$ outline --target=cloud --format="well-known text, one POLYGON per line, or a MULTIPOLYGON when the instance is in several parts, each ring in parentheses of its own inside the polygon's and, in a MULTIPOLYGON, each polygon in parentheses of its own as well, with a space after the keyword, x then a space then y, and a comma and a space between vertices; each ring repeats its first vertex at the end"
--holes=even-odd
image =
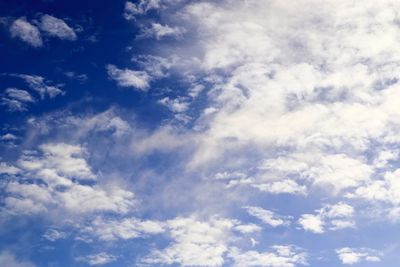
POLYGON ((150 85, 151 77, 144 71, 137 71, 126 69, 120 69, 113 65, 107 65, 106 67, 109 77, 117 82, 118 85, 122 87, 132 87, 139 90, 143 91, 147 91, 150 85))
POLYGON ((67 236, 68 235, 64 232, 60 231, 56 229, 48 229, 43 235, 42 237, 49 241, 54 242, 61 239, 65 239, 67 236))
POLYGON ((179 58, 178 57, 174 55, 166 57, 157 56, 151 55, 137 55, 132 58, 132 61, 140 65, 147 73, 151 74, 152 77, 157 78, 163 78, 169 76, 169 71, 178 64, 179 60, 179 58))
POLYGON ((15 37, 18 38, 34 47, 40 47, 44 44, 43 43, 40 33, 37 27, 28 22, 25 17, 21 17, 21 18, 15 20, 10 27, 11 36, 15 38, 15 37))
POLYGON ((22 171, 18 168, 14 166, 11 166, 3 162, 1 162, 0 165, 0 174, 16 175, 17 174, 21 172, 22 171))
POLYGON ((125 218, 121 220, 108 220, 98 217, 92 221, 87 227, 82 230, 83 234, 88 234, 102 240, 108 241, 125 240, 148 236, 149 235, 159 234, 164 232, 164 222, 153 221, 147 220, 143 221, 136 218, 125 218))
POLYGON ((273 246, 272 251, 268 252, 249 251, 243 252, 237 248, 233 248, 230 252, 229 256, 234 260, 234 266, 242 267, 249 266, 277 267, 292 267, 300 265, 307 265, 307 254, 300 249, 294 246, 288 246, 273 246))
POLYGON ((255 224, 240 224, 236 226, 235 225, 234 229, 239 232, 245 234, 257 232, 261 231, 262 228, 259 226, 255 224))
POLYGON ((48 34, 48 35, 60 38, 60 39, 73 41, 77 39, 77 37, 75 31, 70 27, 61 19, 59 19, 50 15, 45 14, 41 17, 40 28, 40 29, 48 34))
POLYGON ((125 2, 124 15, 125 19, 129 20, 134 19, 136 15, 141 15, 145 14, 150 10, 157 9, 161 8, 162 0, 140 0, 137 4, 131 3, 133 2, 127 1, 125 2))
POLYGON ((15 267, 35 267, 35 265, 27 261, 23 261, 19 260, 10 252, 6 250, 3 250, 0 254, 0 266, 15 267))
POLYGON ((117 260, 117 257, 107 253, 103 252, 99 253, 85 256, 77 257, 75 261, 84 262, 92 266, 102 265, 107 264, 113 262, 117 260))
POLYGON ((89 77, 85 74, 77 74, 76 72, 68 71, 63 73, 65 74, 64 75, 69 78, 73 80, 76 80, 82 83, 86 82, 88 78, 89 77))
POLYGON ((54 170, 58 175, 81 180, 92 180, 97 178, 95 177, 83 156, 85 152, 84 148, 79 146, 62 143, 51 143, 39 146, 43 156, 39 157, 34 155, 24 155, 19 161, 19 165, 23 168, 27 170, 40 172, 44 170, 54 170))
POLYGON ((291 217, 277 215, 272 211, 257 207, 247 206, 249 207, 245 207, 245 208, 250 215, 255 217, 259 219, 264 223, 272 227, 285 226, 289 225, 291 217))
POLYGON ((18 137, 13 134, 9 133, 5 134, 0 137, 0 140, 5 141, 14 141, 18 139, 18 137))
POLYGON ((9 111, 26 111, 27 109, 27 104, 30 103, 34 103, 35 99, 33 98, 29 92, 15 88, 7 88, 5 91, 6 97, 2 97, 1 105, 7 106, 9 111))
POLYGON ((135 207, 136 201, 132 192, 123 189, 116 185, 111 184, 104 188, 96 184, 97 177, 92 171, 84 156, 86 152, 83 147, 61 143, 49 143, 40 146, 40 151, 26 151, 17 162, 19 168, 3 166, 6 173, 15 174, 17 171, 22 176, 6 182, 5 191, 6 192, 4 212, 13 215, 27 215, 49 213, 61 213, 79 214, 83 215, 95 212, 111 212, 121 214, 127 213, 135 207), (31 183, 25 183, 23 179, 30 179, 31 183))
POLYGON ((177 27, 172 27, 168 25, 164 25, 157 23, 152 23, 150 27, 146 28, 143 28, 141 34, 137 36, 139 37, 137 38, 149 38, 153 37, 159 40, 163 38, 168 37, 181 38, 185 31, 183 28, 177 27))
POLYGON ((190 103, 186 99, 182 97, 177 97, 179 98, 172 99, 168 97, 166 97, 161 99, 157 102, 159 103, 164 106, 165 106, 175 113, 179 113, 187 111, 189 107, 190 103))
POLYGON ((15 88, 7 88, 6 91, 5 91, 8 97, 18 100, 22 102, 35 102, 34 98, 31 96, 29 92, 15 88))
POLYGON ((176 218, 167 222, 169 234, 172 240, 171 244, 161 250, 153 250, 149 255, 142 259, 143 263, 155 265, 164 265, 177 264, 181 266, 222 266, 224 262, 224 255, 227 251, 227 231, 233 227, 232 221, 221 219, 213 219, 208 222, 198 221, 190 217, 188 218, 176 218))
POLYGON ((364 248, 360 249, 357 249, 346 247, 343 248, 335 250, 339 258, 342 263, 348 265, 352 265, 363 261, 370 262, 380 262, 381 260, 377 252, 373 250, 364 248))
MULTIPOLYGON (((390 1, 374 6, 370 4, 356 5, 343 0, 331 5, 325 5, 319 2, 305 0, 293 4, 277 1, 259 2, 255 1, 205 2, 190 3, 180 10, 179 16, 165 15, 161 23, 168 25, 184 25, 191 34, 191 40, 177 44, 167 53, 185 57, 185 76, 195 76, 197 82, 207 87, 207 102, 195 123, 196 135, 192 143, 193 155, 187 164, 188 169, 211 173, 238 172, 243 173, 243 177, 231 177, 218 180, 234 191, 246 186, 256 188, 267 194, 291 193, 306 196, 322 189, 327 196, 347 196, 375 203, 379 202, 397 207, 396 197, 389 178, 385 178, 385 171, 393 172, 400 126, 399 113, 395 103, 400 99, 396 74, 400 68, 399 62, 391 60, 399 55, 396 14, 391 11, 399 4, 390 1), (372 48, 367 48, 366 43, 372 43, 372 48)), ((342 221, 336 221, 336 227, 340 228, 345 226, 342 221)))
POLYGON ((353 219, 354 210, 353 206, 340 202, 333 205, 325 205, 322 209, 316 210, 316 214, 302 214, 298 222, 305 231, 309 231, 318 234, 323 234, 326 230, 326 226, 330 230, 337 230, 347 228, 355 228, 355 223, 353 219))
POLYGON ((17 74, 10 74, 10 76, 20 78, 22 79, 27 83, 29 87, 39 93, 42 99, 46 96, 48 96, 51 98, 57 97, 55 96, 60 95, 66 94, 65 93, 62 89, 58 88, 62 86, 63 85, 51 85, 52 82, 48 80, 45 80, 45 78, 37 75, 17 74))

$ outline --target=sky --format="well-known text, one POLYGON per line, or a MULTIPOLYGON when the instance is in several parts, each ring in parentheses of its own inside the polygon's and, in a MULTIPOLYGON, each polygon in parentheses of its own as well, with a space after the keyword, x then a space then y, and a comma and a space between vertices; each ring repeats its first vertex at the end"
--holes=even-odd
POLYGON ((122 1, 0 0, 0 266, 14 267, 155 266, 320 267, 355 266, 397 267, 400 260, 400 163, 400 81, 400 2, 393 0, 370 1, 278 0, 154 0, 122 1))

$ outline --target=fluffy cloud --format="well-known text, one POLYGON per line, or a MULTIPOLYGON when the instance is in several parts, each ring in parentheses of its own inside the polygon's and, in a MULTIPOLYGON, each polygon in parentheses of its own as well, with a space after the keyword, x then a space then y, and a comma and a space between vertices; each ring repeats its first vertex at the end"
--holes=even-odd
POLYGON ((343 248, 335 250, 339 258, 342 263, 348 265, 352 265, 363 261, 370 262, 379 262, 380 258, 377 252, 373 250, 364 248, 362 249, 357 249, 345 247, 343 248))
POLYGON ((255 153, 257 157, 276 158, 274 151, 288 150, 299 155, 322 155, 315 166, 304 157, 298 163, 304 162, 314 170, 307 175, 318 185, 335 187, 334 193, 360 185, 371 177, 373 169, 361 156, 367 151, 374 153, 371 144, 383 145, 393 139, 399 124, 393 104, 398 97, 397 83, 389 83, 395 76, 394 70, 398 68, 397 63, 386 63, 388 58, 396 58, 399 49, 394 45, 399 35, 394 33, 396 17, 390 10, 388 1, 375 6, 372 15, 368 4, 354 6, 344 0, 327 6, 317 1, 302 1, 293 5, 277 1, 268 2, 240 1, 231 3, 229 10, 224 4, 215 4, 210 2, 194 3, 186 7, 185 11, 199 35, 199 41, 190 52, 199 58, 203 72, 193 67, 196 74, 211 73, 213 79, 208 108, 214 110, 212 116, 207 115, 201 121, 205 130, 199 138, 200 143, 191 165, 213 162, 217 159, 229 160, 229 155, 240 155, 240 150, 251 144, 256 148, 255 153), (364 47, 365 39, 375 44, 372 50, 364 47), (376 36, 388 39, 385 43, 374 41, 376 36), (388 11, 387 18, 381 15, 388 11), (219 76, 219 71, 223 71, 223 77, 219 76), (291 19, 282 21, 283 16, 291 19), (258 150, 269 151, 264 154, 258 150), (369 30, 374 25, 374 32, 369 30), (339 179, 343 174, 345 179, 339 179))
POLYGON ((76 32, 75 34, 74 30, 70 27, 61 19, 60 19, 46 14, 41 17, 40 29, 45 32, 51 36, 57 37, 64 40, 70 40, 72 41, 77 39, 76 32))
MULTIPOLYGON (((116 185, 110 185, 106 188, 101 187, 94 182, 98 178, 92 171, 84 157, 85 152, 82 147, 60 143, 54 144, 45 144, 40 147, 40 151, 30 151, 25 153, 18 161, 18 165, 21 177, 8 181, 4 189, 7 194, 5 198, 5 212, 16 215, 19 214, 34 214, 50 212, 68 212, 72 214, 86 214, 105 211, 119 213, 128 213, 136 204, 133 193, 122 189, 116 185), (23 179, 32 179, 32 182, 27 183, 23 179)), ((10 167, 5 170, 10 174, 10 167)))
POLYGON ((161 264, 177 264, 181 266, 222 266, 225 260, 224 255, 228 249, 227 245, 228 241, 229 231, 233 226, 232 220, 220 219, 215 218, 208 222, 199 221, 191 217, 188 218, 176 218, 167 222, 169 234, 173 241, 169 246, 162 250, 154 250, 142 260, 144 263, 160 265, 161 264))
POLYGON ((148 90, 148 89, 150 85, 151 77, 144 71, 137 71, 126 69, 120 69, 113 65, 107 65, 106 67, 109 77, 117 82, 118 85, 122 87, 132 87, 136 89, 144 91, 148 90))
POLYGON ((325 205, 322 209, 316 210, 316 214, 302 214, 298 222, 304 230, 319 234, 324 233, 327 226, 329 230, 337 230, 345 228, 355 228, 355 223, 353 219, 354 209, 353 207, 347 204, 341 202, 333 205, 325 205))
POLYGON ((11 36, 16 37, 29 44, 34 47, 40 47, 44 44, 43 43, 40 33, 37 27, 28 22, 25 17, 22 17, 14 21, 10 27, 11 36))

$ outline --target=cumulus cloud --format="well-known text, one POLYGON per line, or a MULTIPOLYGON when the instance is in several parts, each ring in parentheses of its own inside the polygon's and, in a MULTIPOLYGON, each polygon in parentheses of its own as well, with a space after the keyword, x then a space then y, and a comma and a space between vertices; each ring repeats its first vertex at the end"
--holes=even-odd
POLYGON ((213 219, 209 222, 205 221, 199 221, 191 217, 187 218, 179 218, 179 217, 167 222, 168 231, 172 241, 167 247, 161 250, 155 250, 143 259, 143 263, 156 265, 165 264, 177 264, 181 266, 222 266, 225 260, 223 255, 228 251, 227 243, 228 232, 233 226, 232 221, 224 219, 213 219))
POLYGON ((342 263, 348 265, 352 265, 361 262, 380 262, 381 260, 378 253, 376 251, 369 249, 364 248, 360 249, 345 247, 343 248, 335 250, 339 258, 342 263))
POLYGON ((109 77, 117 82, 118 85, 122 87, 132 87, 139 90, 143 91, 147 91, 150 85, 151 77, 147 72, 143 71, 137 71, 126 69, 120 69, 118 68, 114 65, 107 65, 106 67, 109 77))
POLYGON ((399 127, 398 112, 394 104, 399 97, 395 73, 399 66, 396 60, 398 54, 396 17, 390 5, 398 5, 391 1, 383 2, 372 8, 370 4, 354 5, 343 0, 327 6, 320 2, 304 0, 293 5, 278 1, 267 2, 247 1, 230 2, 230 8, 225 8, 226 3, 220 4, 210 2, 190 3, 182 12, 187 15, 186 25, 195 29, 197 34, 190 48, 182 46, 186 53, 193 55, 193 65, 188 67, 197 77, 205 75, 204 82, 211 82, 208 105, 196 126, 204 131, 198 135, 197 150, 189 165, 193 168, 212 168, 223 162, 242 162, 237 170, 246 173, 242 168, 247 159, 251 159, 246 167, 255 163, 252 159, 265 160, 259 167, 259 175, 245 175, 248 179, 239 181, 267 192, 295 192, 305 194, 309 187, 319 187, 337 195, 353 191, 360 186, 369 184, 380 175, 374 175, 377 169, 386 164, 385 155, 379 155, 380 148, 387 150, 397 142, 396 132, 399 127), (381 159, 371 163, 366 156, 381 159), (365 42, 373 44, 373 48, 366 48, 365 42), (249 151, 249 145, 255 148, 249 151))
POLYGON ((41 35, 37 27, 27 21, 25 17, 21 17, 21 18, 15 20, 10 27, 11 36, 15 38, 18 38, 25 42, 34 47, 40 47, 44 44, 42 40, 41 35))
POLYGON ((316 214, 302 214, 298 222, 305 231, 309 231, 315 233, 320 234, 325 232, 327 227, 330 230, 337 230, 347 228, 355 228, 355 223, 353 219, 354 209, 353 207, 347 204, 341 202, 333 205, 325 205, 322 209, 316 210, 316 214))
POLYGON ((40 28, 41 30, 45 32, 49 35, 52 36, 57 37, 64 40, 68 40, 72 41, 77 39, 76 32, 61 19, 46 14, 41 17, 40 28))
POLYGON ((4 189, 7 195, 4 200, 5 204, 4 211, 12 215, 27 214, 25 215, 53 212, 68 212, 72 214, 89 214, 93 212, 100 212, 104 211, 124 214, 130 211, 136 204, 133 193, 125 190, 116 185, 111 185, 106 188, 103 188, 96 184, 97 177, 92 171, 85 158, 85 151, 83 147, 61 143, 50 143, 40 146, 40 151, 26 151, 17 162, 19 168, 13 167, 5 167, 8 165, 3 165, 6 172, 10 174, 21 173, 21 178, 8 181, 4 189), (32 183, 25 183, 24 178, 32 179, 32 183))

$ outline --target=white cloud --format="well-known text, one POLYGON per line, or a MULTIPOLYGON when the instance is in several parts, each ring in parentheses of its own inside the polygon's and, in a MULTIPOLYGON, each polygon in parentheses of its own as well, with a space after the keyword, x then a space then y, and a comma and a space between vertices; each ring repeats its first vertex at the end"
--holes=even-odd
POLYGON ((245 234, 250 233, 257 232, 261 231, 261 227, 255 224, 240 224, 236 226, 235 225, 234 229, 239 232, 245 234))
POLYGON ((64 75, 69 78, 75 80, 80 81, 78 82, 85 83, 83 82, 87 81, 88 77, 86 74, 79 74, 75 72, 71 71, 67 71, 63 73, 65 74, 64 75))
POLYGON ((148 90, 148 89, 150 85, 151 77, 144 71, 137 71, 126 69, 120 69, 113 65, 107 65, 106 67, 109 77, 117 82, 118 85, 122 87, 132 87, 136 89, 144 91, 148 90))
POLYGON ((186 98, 180 97, 174 99, 168 98, 170 97, 166 97, 159 100, 158 103, 167 107, 173 112, 178 113, 184 112, 188 110, 190 103, 191 102, 188 102, 186 98))
POLYGON ((7 106, 8 111, 12 112, 19 111, 19 112, 26 111, 27 109, 27 105, 17 100, 13 99, 6 98, 2 98, 0 104, 4 106, 7 106))
POLYGON ((381 260, 377 252, 373 250, 369 249, 361 248, 363 249, 357 249, 346 247, 343 248, 335 250, 340 260, 343 264, 350 265, 365 261, 370 262, 378 262, 381 260))
POLYGON ((132 61, 140 65, 146 72, 151 74, 152 77, 159 78, 167 77, 169 75, 169 71, 175 66, 179 63, 179 59, 177 56, 173 55, 168 57, 164 57, 149 55, 137 55, 139 56, 133 56, 132 61))
POLYGON ((161 250, 154 250, 142 260, 142 263, 159 265, 166 264, 177 264, 181 266, 222 266, 225 260, 224 255, 228 249, 227 245, 229 233, 228 231, 233 227, 232 221, 228 220, 215 218, 207 222, 199 221, 193 218, 179 218, 179 217, 167 222, 169 234, 173 241, 165 248, 161 250))
POLYGON ((83 147, 61 143, 48 144, 40 145, 40 149, 44 157, 40 157, 28 155, 23 156, 19 161, 19 165, 23 168, 30 171, 34 171, 55 170, 58 175, 67 177, 71 179, 90 180, 96 179, 95 175, 91 171, 85 159, 83 158, 85 151, 83 147))
POLYGON ((290 224, 290 221, 291 217, 285 216, 281 216, 276 214, 272 211, 268 210, 258 207, 245 207, 245 208, 250 215, 255 217, 259 219, 264 223, 270 226, 275 227, 282 226, 286 226, 290 224))
POLYGON ((5 91, 6 97, 2 97, 1 105, 3 105, 7 106, 9 111, 23 111, 27 110, 27 104, 35 102, 35 100, 31 95, 29 92, 15 88, 7 88, 5 91))
POLYGON ((299 224, 302 226, 305 231, 309 231, 315 233, 323 233, 324 231, 324 224, 320 216, 311 214, 303 214, 299 220, 299 224))
POLYGON ((131 3, 133 2, 127 1, 125 3, 124 16, 126 20, 135 19, 136 14, 137 15, 141 15, 145 14, 150 10, 154 9, 158 9, 161 7, 162 1, 160 0, 140 0, 137 4, 131 3))
POLYGON ((0 266, 15 267, 34 267, 36 266, 28 261, 19 260, 10 252, 6 250, 3 250, 0 254, 0 266))
POLYGON ((183 28, 179 27, 172 27, 168 25, 164 25, 157 23, 152 23, 150 27, 146 28, 143 28, 141 34, 137 36, 140 38, 148 38, 153 37, 159 40, 163 38, 168 37, 181 38, 185 31, 183 28))
POLYGON ((16 37, 29 44, 34 47, 41 47, 43 44, 41 36, 39 31, 37 27, 28 22, 25 17, 22 17, 14 21, 10 27, 11 36, 16 37))
POLYGON ((58 240, 60 239, 64 239, 68 236, 67 235, 66 233, 56 229, 48 229, 43 235, 42 237, 49 241, 53 242, 58 240))
POLYGON ((146 220, 143 221, 136 218, 125 218, 121 220, 106 220, 102 218, 98 217, 91 222, 90 225, 84 228, 83 231, 84 234, 89 234, 101 240, 112 241, 121 239, 124 240, 137 238, 142 237, 149 235, 159 234, 165 231, 163 222, 154 221, 146 220))
POLYGON ((0 140, 5 141, 14 141, 18 139, 18 137, 13 134, 9 133, 5 134, 0 137, 0 140))
POLYGON ((29 92, 15 88, 7 88, 5 91, 6 95, 10 98, 12 98, 22 102, 35 102, 34 98, 33 98, 29 92))
POLYGON ((92 266, 95 266, 107 264, 113 262, 117 260, 117 257, 113 255, 103 252, 99 253, 85 256, 78 257, 77 256, 76 261, 84 262, 92 266))
POLYGON ((41 17, 40 28, 41 30, 45 32, 51 36, 57 37, 64 40, 70 40, 72 41, 77 39, 77 37, 75 31, 70 27, 61 19, 59 19, 50 15, 45 14, 41 17))
POLYGON ((233 248, 228 255, 234 260, 234 266, 243 267, 251 266, 276 267, 292 267, 300 265, 307 265, 307 254, 303 251, 299 249, 294 246, 273 246, 272 251, 268 252, 249 251, 243 252, 237 248, 233 248))
POLYGON ((317 234, 321 234, 325 232, 327 227, 330 230, 337 230, 347 228, 355 228, 355 223, 353 219, 354 211, 354 207, 344 203, 340 202, 333 205, 325 205, 322 209, 316 210, 316 214, 302 214, 298 222, 305 231, 309 231, 317 234))
POLYGON ((5 187, 5 191, 8 195, 5 199, 5 212, 16 215, 19 214, 31 214, 52 212, 55 213, 66 212, 72 214, 89 214, 95 212, 110 212, 124 214, 132 210, 136 205, 136 201, 132 192, 125 190, 114 184, 109 184, 106 188, 94 183, 97 179, 84 157, 86 152, 83 147, 59 143, 54 144, 45 144, 40 147, 40 152, 36 151, 26 152, 18 161, 18 166, 20 171, 4 165, 4 171, 10 173, 20 173, 22 178, 14 181, 9 181, 5 187), (25 183, 23 178, 28 178, 33 181, 29 183, 25 183))
MULTIPOLYGON (((376 168, 391 167, 390 162, 395 156, 394 148, 399 141, 398 134, 400 127, 399 112, 395 104, 400 98, 397 79, 399 48, 396 44, 400 37, 397 28, 397 16, 392 9, 400 4, 393 1, 385 1, 375 5, 368 3, 358 5, 341 0, 329 5, 318 1, 304 0, 293 4, 282 1, 258 1, 202 2, 190 3, 176 16, 163 18, 168 25, 177 25, 176 20, 194 35, 192 42, 179 45, 167 52, 189 58, 185 74, 204 78, 199 82, 208 87, 208 101, 202 116, 196 122, 195 152, 188 165, 190 169, 202 168, 213 171, 225 172, 224 166, 246 174, 246 168, 264 160, 256 174, 252 173, 243 178, 222 180, 232 188, 234 184, 255 187, 267 193, 293 193, 305 195, 318 188, 327 194, 341 196, 370 185, 376 180, 382 183, 376 168), (379 155, 383 148, 386 154, 379 155)), ((336 227, 340 228, 351 224, 341 221, 335 221, 336 227)), ((380 191, 377 197, 387 194, 380 191)))
POLYGON ((42 77, 37 75, 15 74, 10 74, 10 76, 17 77, 23 79, 28 85, 31 88, 40 94, 41 98, 43 99, 46 95, 52 98, 56 97, 58 95, 62 95, 66 93, 61 89, 59 88, 63 85, 51 85, 51 81, 46 80, 42 77))

